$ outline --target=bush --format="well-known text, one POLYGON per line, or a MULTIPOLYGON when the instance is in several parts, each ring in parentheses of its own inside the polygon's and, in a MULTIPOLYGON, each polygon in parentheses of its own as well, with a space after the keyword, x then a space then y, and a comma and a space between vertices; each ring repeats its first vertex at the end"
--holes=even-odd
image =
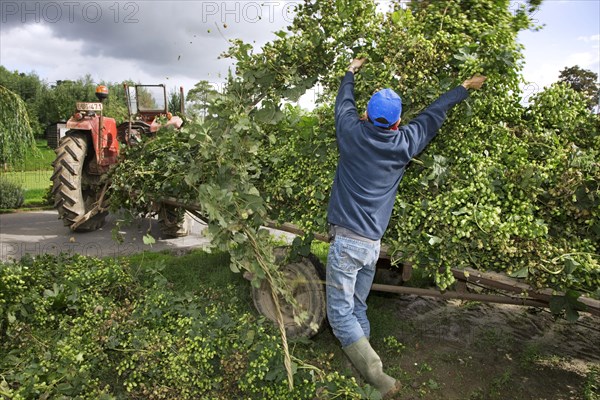
POLYGON ((55 200, 54 201, 53 188, 53 184, 50 184, 46 190, 43 197, 43 205, 52 206, 54 206, 55 200))
POLYGON ((24 192, 22 188, 18 185, 5 179, 5 178, 0 177, 0 209, 9 209, 18 208, 22 206, 24 201, 24 192))

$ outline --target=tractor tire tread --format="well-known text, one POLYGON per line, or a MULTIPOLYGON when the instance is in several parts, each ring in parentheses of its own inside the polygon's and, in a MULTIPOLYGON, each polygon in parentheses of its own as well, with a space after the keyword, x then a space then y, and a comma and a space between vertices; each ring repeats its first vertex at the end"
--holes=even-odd
MULTIPOLYGON (((65 226, 71 227, 78 219, 88 211, 82 189, 82 181, 84 178, 84 162, 87 155, 88 145, 86 137, 86 133, 75 131, 69 131, 56 150, 57 157, 53 163, 54 171, 52 178, 53 185, 52 192, 56 209, 65 226)), ((96 230, 103 226, 107 212, 102 212, 92 217, 74 230, 83 232, 96 230)))

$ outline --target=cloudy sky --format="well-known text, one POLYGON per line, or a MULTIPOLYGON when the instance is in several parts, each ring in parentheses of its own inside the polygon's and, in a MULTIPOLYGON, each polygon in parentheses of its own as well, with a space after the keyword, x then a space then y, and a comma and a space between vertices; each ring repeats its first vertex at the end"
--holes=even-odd
MULTIPOLYGON (((34 71, 49 83, 66 79, 75 79, 89 73, 96 80, 119 82, 128 79, 145 83, 164 83, 171 87, 184 86, 187 90, 200 80, 220 83, 230 63, 217 58, 228 46, 228 39, 239 38, 260 45, 272 39, 275 31, 285 27, 290 20, 296 0, 232 1, 187 0, 183 1, 117 1, 113 0, 81 1, 69 0, 47 1, 20 1, 0 0, 0 64, 9 69, 24 72, 34 71)), ((525 77, 532 83, 523 91, 532 92, 557 80, 559 71, 566 66, 578 65, 600 74, 599 56, 600 32, 600 0, 544 0, 541 10, 533 17, 545 27, 539 32, 523 32, 519 38, 526 47, 525 77)), ((525 0, 516 0, 511 4, 514 9, 525 0)))

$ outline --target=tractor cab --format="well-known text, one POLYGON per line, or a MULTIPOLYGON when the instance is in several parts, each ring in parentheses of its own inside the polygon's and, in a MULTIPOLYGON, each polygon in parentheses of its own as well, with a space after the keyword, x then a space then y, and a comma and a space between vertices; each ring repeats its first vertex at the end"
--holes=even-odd
MULTIPOLYGON (((119 139, 124 142, 130 145, 139 143, 143 135, 153 135, 162 127, 167 127, 171 126, 178 130, 183 125, 183 121, 180 116, 175 116, 169 111, 168 106, 166 89, 163 84, 155 85, 130 85, 124 84, 127 102, 129 117, 129 122, 124 123, 119 128, 119 139)), ((184 109, 183 104, 183 88, 180 88, 181 99, 179 111, 183 114, 184 109)))
POLYGON ((164 85, 136 85, 132 86, 126 86, 127 101, 128 105, 129 115, 135 119, 150 122, 154 120, 158 116, 162 114, 166 116, 168 111, 166 93, 164 85))

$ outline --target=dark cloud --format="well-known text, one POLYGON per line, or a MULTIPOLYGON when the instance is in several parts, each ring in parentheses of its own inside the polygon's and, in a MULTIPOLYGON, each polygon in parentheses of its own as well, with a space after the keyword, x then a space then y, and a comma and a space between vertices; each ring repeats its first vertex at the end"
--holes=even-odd
MULTIPOLYGON (((0 6, 0 28, 3 32, 36 24, 41 24, 50 28, 53 36, 72 41, 81 41, 81 48, 77 51, 86 56, 113 57, 120 60, 130 60, 138 64, 142 70, 151 74, 164 75, 202 76, 209 73, 224 72, 230 63, 216 60, 220 53, 228 48, 228 39, 238 38, 260 45, 273 38, 273 32, 283 28, 289 23, 296 1, 86 1, 18 1, 2 0, 0 6)), ((40 52, 45 44, 40 43, 40 52)))

